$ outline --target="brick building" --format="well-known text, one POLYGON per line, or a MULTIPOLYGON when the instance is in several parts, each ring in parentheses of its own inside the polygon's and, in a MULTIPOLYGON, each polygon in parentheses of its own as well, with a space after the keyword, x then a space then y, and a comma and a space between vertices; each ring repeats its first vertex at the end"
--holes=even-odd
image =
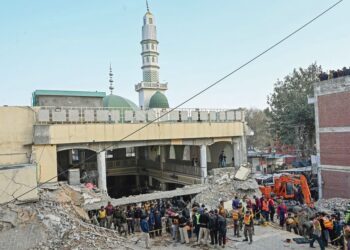
POLYGON ((324 198, 339 197, 350 198, 350 76, 346 76, 315 83, 314 86, 315 108, 315 116, 317 152, 320 158, 321 175, 323 183, 322 188, 324 198))

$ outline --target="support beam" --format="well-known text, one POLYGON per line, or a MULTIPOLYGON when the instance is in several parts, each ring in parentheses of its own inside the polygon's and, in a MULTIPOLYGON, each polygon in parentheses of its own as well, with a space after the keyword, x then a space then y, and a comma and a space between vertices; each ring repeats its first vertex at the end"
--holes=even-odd
POLYGON ((201 175, 201 182, 204 183, 206 182, 207 176, 207 154, 206 145, 201 145, 200 148, 200 159, 201 175))
POLYGON ((98 186, 100 190, 104 193, 107 193, 107 189, 106 170, 106 151, 102 151, 97 154, 97 158, 98 176, 98 186))

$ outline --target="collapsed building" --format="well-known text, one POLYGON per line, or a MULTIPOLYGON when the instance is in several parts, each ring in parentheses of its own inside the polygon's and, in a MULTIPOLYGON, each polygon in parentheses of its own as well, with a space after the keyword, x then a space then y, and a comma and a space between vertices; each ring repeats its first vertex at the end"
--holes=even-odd
POLYGON ((139 98, 139 106, 127 98, 115 94, 112 67, 109 72, 109 94, 99 91, 43 90, 34 90, 32 97, 32 106, 18 107, 0 107, 0 114, 2 121, 0 125, 0 190, 4 191, 0 198, 0 204, 18 197, 23 200, 36 199, 38 191, 26 192, 37 184, 49 182, 66 181, 73 184, 88 182, 96 185, 104 192, 115 198, 147 192, 151 190, 170 190, 187 185, 203 183, 206 179, 208 170, 219 167, 219 154, 224 153, 226 166, 239 166, 247 160, 245 139, 248 129, 242 109, 209 109, 205 108, 185 109, 171 109, 166 94, 168 84, 159 81, 159 51, 155 17, 148 9, 143 18, 142 35, 142 81, 134 86, 139 98))

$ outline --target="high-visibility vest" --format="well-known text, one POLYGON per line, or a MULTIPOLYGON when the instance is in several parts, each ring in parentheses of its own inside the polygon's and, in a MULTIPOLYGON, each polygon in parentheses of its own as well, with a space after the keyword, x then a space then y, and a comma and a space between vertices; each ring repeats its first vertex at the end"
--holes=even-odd
POLYGON ((224 206, 220 206, 219 209, 219 214, 223 216, 225 216, 226 215, 224 206))
POLYGON ((98 218, 101 219, 105 218, 106 216, 106 210, 101 211, 103 210, 99 210, 98 214, 98 218))
POLYGON ((196 220, 197 225, 199 225, 199 222, 200 214, 198 213, 195 214, 196 220))
POLYGON ((262 203, 262 210, 265 211, 269 211, 268 202, 264 200, 262 203))
POLYGON ((244 218, 244 224, 249 226, 251 222, 252 218, 252 216, 250 215, 245 215, 244 218))
POLYGON ((327 218, 324 218, 324 226, 326 229, 333 230, 333 222, 327 218))
POLYGON ((234 220, 238 220, 239 218, 239 213, 236 209, 232 214, 233 221, 234 220))

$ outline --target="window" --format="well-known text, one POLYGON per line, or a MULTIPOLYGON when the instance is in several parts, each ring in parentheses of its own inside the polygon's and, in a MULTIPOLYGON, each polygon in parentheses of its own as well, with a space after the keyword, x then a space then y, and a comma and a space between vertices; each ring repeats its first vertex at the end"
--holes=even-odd
POLYGON ((154 50, 154 44, 151 45, 152 50, 154 50))
POLYGON ((72 149, 71 155, 72 157, 72 162, 79 162, 79 151, 76 149, 72 149))
POLYGON ((126 148, 126 155, 127 159, 129 157, 135 157, 135 151, 134 147, 128 147, 130 148, 126 148))
POLYGON ((149 24, 153 24, 153 22, 152 18, 149 18, 149 24))
POLYGON ((153 55, 152 60, 152 62, 155 62, 155 57, 153 55))
POLYGON ((148 50, 149 49, 149 45, 147 43, 146 45, 146 49, 148 50))
POLYGON ((147 62, 149 62, 149 57, 147 57, 147 62))

